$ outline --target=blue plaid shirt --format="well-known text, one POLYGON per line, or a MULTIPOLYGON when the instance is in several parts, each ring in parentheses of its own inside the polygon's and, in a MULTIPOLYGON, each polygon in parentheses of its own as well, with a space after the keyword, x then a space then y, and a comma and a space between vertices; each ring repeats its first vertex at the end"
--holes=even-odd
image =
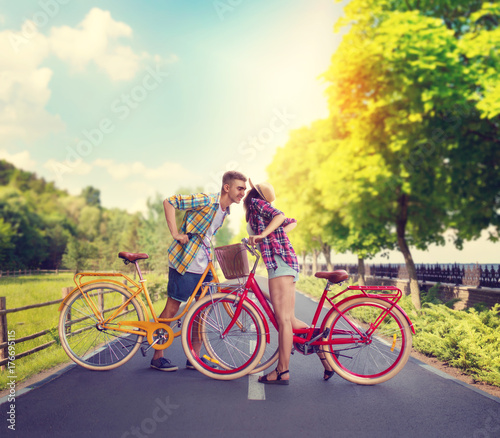
MULTIPOLYGON (((262 256, 267 269, 277 269, 277 264, 274 259, 273 255, 278 255, 282 257, 285 262, 295 271, 299 272, 299 267, 297 257, 288 237, 283 228, 289 224, 296 223, 295 219, 286 218, 282 224, 259 243, 262 256)), ((279 210, 275 208, 268 202, 257 198, 253 198, 249 207, 249 222, 252 229, 256 234, 261 234, 274 217, 283 213, 279 210)))
MULTIPOLYGON (((201 193, 192 195, 175 195, 168 198, 168 202, 175 208, 179 210, 186 210, 181 227, 179 232, 183 234, 191 233, 195 234, 199 234, 204 237, 215 217, 220 205, 220 193, 206 195, 201 193)), ((169 260, 172 265, 180 274, 184 274, 199 250, 201 245, 200 239, 192 238, 184 246, 174 239, 168 250, 169 260)), ((229 215, 229 206, 225 212, 229 215)), ((216 234, 217 230, 213 233, 216 234)))

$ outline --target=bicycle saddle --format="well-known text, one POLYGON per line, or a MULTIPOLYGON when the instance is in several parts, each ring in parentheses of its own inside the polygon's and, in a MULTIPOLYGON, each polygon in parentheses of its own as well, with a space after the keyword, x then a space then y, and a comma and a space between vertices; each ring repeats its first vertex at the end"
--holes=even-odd
POLYGON ((326 279, 332 283, 339 283, 347 279, 349 275, 348 274, 345 270, 334 270, 336 271, 328 272, 317 272, 315 273, 315 277, 319 278, 326 279))
POLYGON ((133 253, 125 252, 121 252, 117 255, 121 258, 133 263, 137 260, 143 259, 147 259, 149 258, 148 254, 142 253, 133 253))

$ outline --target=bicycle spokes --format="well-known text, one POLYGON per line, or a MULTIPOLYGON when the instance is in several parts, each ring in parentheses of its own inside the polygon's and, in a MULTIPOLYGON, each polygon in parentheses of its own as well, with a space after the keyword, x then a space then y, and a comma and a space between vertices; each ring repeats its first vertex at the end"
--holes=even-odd
POLYGON ((393 308, 389 311, 390 305, 381 300, 366 298, 360 298, 345 303, 339 313, 335 313, 331 319, 331 329, 328 338, 330 344, 328 349, 333 361, 339 368, 344 377, 355 381, 359 379, 359 383, 376 383, 386 380, 396 374, 406 362, 411 348, 411 332, 406 320, 397 309, 393 308))

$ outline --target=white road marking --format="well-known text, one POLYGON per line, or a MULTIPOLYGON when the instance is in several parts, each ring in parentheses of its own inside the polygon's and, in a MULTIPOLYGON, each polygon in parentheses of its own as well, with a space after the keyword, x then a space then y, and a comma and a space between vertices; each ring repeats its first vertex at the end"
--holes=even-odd
POLYGON ((265 385, 258 382, 258 377, 264 374, 262 372, 255 374, 250 374, 248 377, 249 382, 248 391, 248 400, 266 400, 265 393, 265 385))
MULTIPOLYGON (((258 377, 264 374, 262 372, 255 374, 248 374, 248 400, 265 400, 265 385, 258 382, 258 377)), ((250 341, 250 348, 252 352, 255 347, 255 341, 250 341)))

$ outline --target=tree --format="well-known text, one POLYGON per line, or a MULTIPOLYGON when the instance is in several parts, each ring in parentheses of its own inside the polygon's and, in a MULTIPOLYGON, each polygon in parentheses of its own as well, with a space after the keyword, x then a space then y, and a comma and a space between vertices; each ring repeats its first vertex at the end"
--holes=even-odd
POLYGON ((278 150, 268 170, 278 195, 277 203, 299 220, 299 225, 290 236, 297 251, 313 253, 313 265, 320 250, 323 254, 329 270, 334 267, 330 258, 332 249, 339 253, 350 251, 358 255, 361 267, 364 259, 373 256, 381 250, 392 246, 394 240, 388 230, 355 207, 359 200, 352 196, 351 188, 352 180, 346 185, 345 180, 349 178, 348 167, 349 156, 345 149, 345 132, 335 119, 317 121, 310 127, 292 131, 289 142, 278 150))
POLYGON ((336 189, 338 197, 346 202, 342 212, 359 231, 369 224, 378 224, 376 232, 381 229, 394 232, 409 272, 412 300, 416 307, 420 308, 420 296, 410 246, 425 250, 431 243, 443 243, 443 232, 449 227, 457 227, 457 245, 465 238, 472 238, 489 225, 498 226, 500 206, 498 191, 500 184, 498 136, 498 101, 493 98, 498 92, 499 68, 491 70, 491 65, 498 66, 498 52, 493 51, 493 42, 498 42, 498 7, 486 2, 460 0, 458 9, 448 1, 352 0, 346 8, 346 17, 340 25, 350 24, 350 30, 333 56, 331 65, 325 77, 330 84, 328 91, 331 119, 342 125, 345 132, 340 148, 321 164, 323 175, 330 175, 338 162, 340 149, 347 159, 342 169, 322 186, 323 195, 336 189), (478 21, 484 20, 485 15, 494 19, 488 21, 489 26, 478 29, 478 21), (479 206, 472 212, 466 207, 471 203, 479 206), (412 5, 418 5, 426 10, 417 10, 412 5), (483 12, 477 12, 483 4, 483 12))
POLYGON ((4 267, 9 255, 9 251, 14 248, 13 238, 15 234, 10 223, 5 222, 4 218, 0 216, 0 263, 4 267))
POLYGON ((297 219, 298 225, 289 236, 297 253, 306 253, 313 254, 313 264, 317 265, 317 256, 321 250, 325 256, 326 262, 331 264, 330 256, 332 243, 335 239, 335 224, 332 220, 332 214, 324 208, 321 193, 315 184, 315 174, 327 151, 318 146, 324 142, 331 142, 331 132, 329 124, 325 121, 319 120, 310 127, 304 127, 291 132, 289 142, 282 148, 278 148, 272 162, 268 168, 269 180, 275 189, 277 198, 276 206, 284 212, 286 216, 297 219))
MULTIPOLYGON (((166 221, 163 204, 164 199, 160 194, 156 194, 156 197, 147 199, 147 211, 142 220, 142 224, 138 232, 141 251, 146 253, 151 257, 147 261, 147 265, 153 269, 163 272, 167 272, 169 263, 167 250, 172 240, 166 221)), ((176 218, 179 225, 180 217, 180 212, 176 212, 176 218)))
POLYGON ((5 230, 9 232, 10 238, 7 246, 13 245, 12 249, 8 249, 4 246, 4 253, 2 257, 7 260, 4 268, 11 269, 38 268, 47 256, 47 242, 44 238, 44 231, 45 225, 43 219, 36 211, 36 207, 24 199, 20 191, 14 188, 5 187, 0 189, 0 217, 8 227, 4 225, 5 230))
POLYGON ((92 262, 95 261, 98 255, 97 248, 89 242, 72 237, 69 240, 69 241, 62 259, 62 263, 64 267, 74 270, 75 273, 88 269, 96 269, 92 262))
POLYGON ((86 186, 82 191, 81 195, 85 200, 86 204, 90 206, 100 207, 101 206, 100 195, 100 190, 97 189, 91 186, 86 186))

